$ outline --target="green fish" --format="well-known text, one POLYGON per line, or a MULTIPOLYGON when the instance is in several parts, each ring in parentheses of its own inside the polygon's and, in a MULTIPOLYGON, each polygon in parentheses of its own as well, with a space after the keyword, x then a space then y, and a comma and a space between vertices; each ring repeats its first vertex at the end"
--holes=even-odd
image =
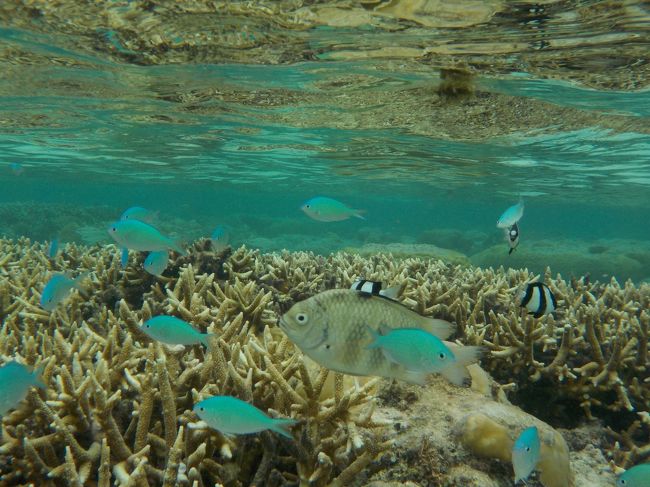
POLYGON ((86 272, 73 279, 62 273, 55 273, 49 280, 41 293, 40 306, 47 311, 53 311, 61 301, 63 301, 72 289, 75 288, 81 290, 81 283, 90 273, 86 272))
POLYGON ((42 369, 40 368, 32 372, 26 366, 15 361, 10 361, 0 368, 0 416, 4 415, 10 410, 15 408, 26 397, 28 392, 31 387, 45 388, 46 387, 41 378, 42 369))
POLYGON ((619 476, 616 483, 617 487, 650 487, 650 463, 644 463, 631 467, 619 476))
POLYGON ((266 430, 271 430, 288 438, 293 438, 285 428, 294 425, 297 421, 293 419, 275 419, 269 417, 257 408, 243 401, 231 396, 214 396, 201 401, 194 405, 193 411, 212 428, 226 434, 246 434, 255 433, 266 430))
POLYGON ((168 237, 164 236, 154 227, 146 223, 134 219, 132 220, 122 220, 115 222, 109 226, 108 231, 109 235, 116 241, 119 247, 140 251, 160 251, 170 249, 175 251, 182 255, 186 255, 186 253, 178 244, 168 237))
POLYGON ((303 204, 301 208, 303 212, 314 220, 326 222, 341 221, 345 220, 353 216, 361 219, 365 219, 362 214, 365 211, 350 208, 343 203, 339 201, 326 197, 319 196, 312 198, 303 204))
POLYGON ((208 333, 201 333, 185 321, 173 316, 161 315, 147 320, 141 327, 142 331, 152 338, 163 343, 170 345, 195 345, 199 343, 209 347, 209 338, 214 334, 208 333))
POLYGON ((524 429, 514 443, 512 451, 512 461, 514 473, 514 483, 517 484, 520 480, 525 483, 528 478, 535 469, 539 461, 541 448, 539 435, 537 427, 533 427, 535 426, 524 429))

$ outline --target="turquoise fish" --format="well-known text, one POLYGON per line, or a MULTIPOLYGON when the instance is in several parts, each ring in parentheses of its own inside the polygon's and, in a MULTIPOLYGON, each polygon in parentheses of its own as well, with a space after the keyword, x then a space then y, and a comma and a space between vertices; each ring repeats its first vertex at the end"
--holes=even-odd
POLYGON ((503 214, 498 218, 497 223, 498 228, 508 229, 517 223, 522 218, 524 211, 524 204, 523 199, 520 198, 519 202, 505 210, 503 214))
POLYGON ((161 276, 168 264, 169 256, 169 252, 166 250, 162 250, 149 253, 144 262, 144 268, 146 272, 155 276, 161 276))
POLYGON ((173 316, 163 315, 153 317, 144 322, 141 328, 147 335, 156 340, 169 345, 193 345, 201 343, 207 347, 209 346, 208 340, 214 334, 206 333, 201 333, 185 321, 173 316))
POLYGON ((59 244, 58 239, 55 238, 50 241, 48 248, 48 257, 51 259, 55 259, 58 252, 59 244))
POLYGON ((540 457, 540 440, 537 426, 524 429, 514 443, 512 451, 512 460, 514 472, 514 481, 516 485, 520 480, 525 482, 536 467, 540 457))
POLYGON ((353 209, 338 201, 327 197, 318 196, 311 199, 304 203, 301 210, 311 218, 318 221, 326 222, 343 221, 353 216, 362 219, 366 219, 362 216, 363 210, 353 209))
POLYGON ((616 483, 617 487, 650 487, 650 463, 646 463, 642 464, 639 464, 628 469, 618 477, 616 483))
POLYGON ((39 368, 34 371, 30 371, 28 367, 15 361, 10 361, 0 368, 0 416, 4 415, 10 410, 16 407, 26 396, 31 387, 45 388, 46 387, 41 378, 42 369, 39 368))
POLYGON ((171 249, 182 255, 186 255, 186 252, 175 242, 171 239, 163 235, 154 227, 138 220, 120 220, 109 226, 108 231, 109 235, 121 246, 132 250, 143 251, 158 251, 171 249))
POLYGON ((214 396, 201 401, 194 405, 193 411, 209 426, 225 434, 246 434, 255 433, 265 430, 271 430, 291 439, 293 438, 285 428, 296 424, 296 419, 275 419, 269 417, 257 408, 243 401, 231 396, 214 396))
POLYGON ((128 248, 122 248, 121 251, 120 260, 120 264, 123 269, 127 267, 129 258, 128 248))
POLYGON ((211 236, 211 241, 212 247, 215 252, 220 252, 224 250, 228 245, 230 239, 230 235, 228 229, 223 225, 218 225, 213 232, 211 236))
POLYGON ((73 279, 62 273, 57 273, 52 276, 45 286, 41 295, 40 306, 47 311, 53 311, 57 306, 68 294, 73 288, 81 290, 81 282, 90 274, 86 272, 73 279))
POLYGON ((137 206, 133 206, 124 211, 120 217, 120 220, 138 220, 147 223, 153 223, 157 219, 158 215, 158 211, 152 211, 142 207, 137 206))
POLYGON ((373 336, 374 340, 367 348, 369 349, 380 348, 388 359, 403 366, 409 371, 416 373, 436 373, 440 374, 452 383, 461 386, 467 384, 472 381, 466 366, 476 361, 481 352, 481 348, 469 346, 461 347, 454 347, 453 351, 438 337, 424 330, 415 328, 382 329, 383 335, 368 327, 368 332, 373 336))

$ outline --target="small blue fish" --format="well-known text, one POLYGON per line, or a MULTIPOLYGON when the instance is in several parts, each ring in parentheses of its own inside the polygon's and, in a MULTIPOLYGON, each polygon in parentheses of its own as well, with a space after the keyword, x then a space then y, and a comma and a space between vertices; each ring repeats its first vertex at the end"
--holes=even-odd
POLYGON ((480 347, 454 347, 454 352, 439 338, 423 329, 409 328, 392 329, 382 336, 368 326, 369 333, 373 336, 374 340, 367 348, 369 349, 380 348, 388 359, 403 366, 410 372, 422 374, 438 373, 454 384, 461 386, 467 384, 471 379, 466 365, 476 361, 481 351, 480 347))
POLYGON ((214 334, 206 333, 201 333, 185 321, 173 316, 161 315, 152 318, 143 323, 141 328, 147 335, 156 340, 169 345, 193 345, 201 343, 207 347, 209 346, 209 338, 214 334))
POLYGON ((24 170, 25 170, 23 165, 19 163, 10 163, 9 166, 11 170, 14 174, 18 176, 22 174, 23 174, 24 170))
POLYGON ((630 468, 620 475, 617 479, 616 487, 650 487, 650 463, 643 463, 630 468))
POLYGON ((120 220, 109 226, 108 231, 109 235, 121 246, 132 250, 143 251, 157 251, 171 249, 182 255, 186 255, 186 252, 175 242, 171 239, 163 235, 154 227, 138 220, 120 220))
POLYGON ((138 220, 147 223, 152 223, 156 221, 158 217, 158 211, 152 211, 142 207, 137 206, 133 206, 124 211, 121 216, 119 220, 138 220))
POLYGON ((149 253, 144 262, 144 267, 145 271, 152 275, 160 277, 166 268, 168 264, 169 257, 169 253, 167 250, 158 251, 149 253))
POLYGON ((224 225, 218 225, 213 232, 211 236, 212 247, 215 252, 220 252, 226 249, 228 245, 230 238, 230 233, 224 225))
POLYGON ((362 216, 363 210, 359 210, 350 208, 344 204, 336 200, 326 197, 319 196, 311 199, 304 203, 301 210, 311 218, 318 221, 328 222, 341 221, 346 220, 352 216, 362 219, 366 219, 362 216))
POLYGON ((55 259, 58 252, 59 245, 58 238, 57 240, 56 238, 51 240, 49 245, 48 248, 48 255, 50 259, 55 259))
POLYGON ((26 396, 31 387, 45 388, 46 387, 41 378, 42 369, 40 368, 32 372, 26 366, 15 361, 10 361, 0 368, 0 416, 4 415, 11 409, 15 408, 26 396))
POLYGON ((68 294, 73 288, 81 289, 81 282, 90 274, 86 272, 74 279, 73 279, 61 273, 54 274, 47 283, 42 292, 40 302, 40 306, 47 311, 53 311, 57 306, 68 294))
POLYGON ((286 437, 292 439, 291 435, 285 428, 296 424, 296 419, 275 419, 269 417, 257 408, 245 402, 230 396, 213 396, 195 404, 193 411, 211 427, 225 434, 246 434, 255 433, 269 429, 286 437))
POLYGON ((523 430, 514 443, 512 451, 512 460, 514 472, 514 480, 515 484, 521 480, 525 482, 536 467, 540 457, 540 440, 537 427, 533 426, 523 430))
POLYGON ((123 269, 127 268, 129 257, 129 253, 127 248, 122 248, 121 253, 120 260, 120 264, 123 269))
POLYGON ((496 227, 506 229, 511 227, 515 224, 522 218, 524 211, 524 201, 520 198, 519 202, 505 210, 503 214, 498 218, 496 227))

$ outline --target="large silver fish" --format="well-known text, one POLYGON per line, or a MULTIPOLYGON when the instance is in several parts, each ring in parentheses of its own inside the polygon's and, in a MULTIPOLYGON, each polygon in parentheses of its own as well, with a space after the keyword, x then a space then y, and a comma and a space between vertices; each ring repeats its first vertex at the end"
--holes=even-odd
POLYGON ((325 291, 296 304, 281 317, 280 326, 288 336, 305 354, 321 365, 332 370, 352 375, 366 376, 373 375, 399 379, 413 383, 423 384, 428 373, 420 370, 416 371, 407 370, 404 366, 389 359, 379 348, 367 348, 375 341, 371 329, 378 333, 380 329, 415 328, 426 330, 442 340, 448 337, 453 331, 453 325, 447 321, 423 317, 396 301, 385 297, 349 289, 338 289, 325 291))

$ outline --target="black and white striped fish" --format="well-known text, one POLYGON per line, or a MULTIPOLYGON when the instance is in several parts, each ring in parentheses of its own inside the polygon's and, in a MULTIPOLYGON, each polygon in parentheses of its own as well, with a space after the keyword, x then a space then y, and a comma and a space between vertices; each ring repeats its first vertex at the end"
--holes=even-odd
POLYGON ((546 314, 554 312, 557 306, 557 302, 555 297, 548 286, 540 282, 535 282, 533 283, 529 283, 521 294, 521 299, 520 306, 526 308, 535 318, 539 318, 546 314))
POLYGON ((382 284, 381 282, 358 279, 352 285, 350 289, 358 291, 363 294, 379 296, 394 300, 396 300, 403 286, 394 286, 386 289, 382 289, 382 284))
POLYGON ((516 222, 506 230, 506 238, 508 242, 509 246, 509 256, 515 250, 519 243, 519 228, 516 222))

